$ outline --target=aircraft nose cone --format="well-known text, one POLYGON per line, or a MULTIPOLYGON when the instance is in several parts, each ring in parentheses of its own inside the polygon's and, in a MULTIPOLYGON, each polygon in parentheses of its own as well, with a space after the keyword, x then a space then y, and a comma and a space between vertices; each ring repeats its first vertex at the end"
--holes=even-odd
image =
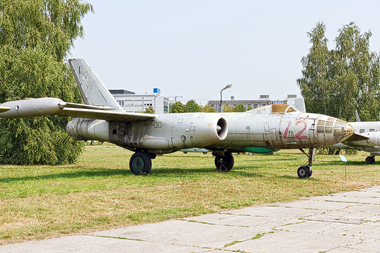
POLYGON ((341 142, 347 139, 352 135, 353 135, 355 131, 352 125, 348 124, 347 123, 346 132, 346 136, 342 138, 344 139, 341 140, 341 142))
POLYGON ((340 142, 344 141, 345 140, 351 136, 353 133, 354 135, 354 129, 351 125, 344 121, 338 119, 335 124, 334 132, 334 136, 337 141, 340 142))

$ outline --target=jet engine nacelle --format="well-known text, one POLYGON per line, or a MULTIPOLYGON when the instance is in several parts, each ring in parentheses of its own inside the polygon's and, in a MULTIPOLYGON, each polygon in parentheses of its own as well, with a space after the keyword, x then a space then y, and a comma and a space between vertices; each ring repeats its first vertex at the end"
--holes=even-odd
POLYGON ((61 100, 57 98, 50 98, 46 97, 44 98, 29 99, 7 102, 2 104, 3 107, 7 107, 11 108, 8 111, 1 113, 0 117, 8 119, 17 118, 33 117, 38 116, 53 115, 57 113, 67 104, 61 100))
POLYGON ((109 125, 108 121, 102 120, 89 119, 81 118, 74 118, 67 124, 66 129, 67 133, 75 140, 89 140, 110 141, 109 136, 109 125))
POLYGON ((184 148, 203 147, 217 143, 225 139, 228 133, 227 123, 225 119, 219 115, 200 113, 187 113, 185 114, 161 114, 154 120, 139 122, 128 123, 120 122, 110 122, 110 138, 111 142, 129 149, 134 150, 144 149, 151 153, 170 153, 184 148))
POLYGON ((154 120, 139 122, 127 122, 111 121, 75 118, 67 124, 66 130, 73 139, 78 140, 94 140, 107 141, 131 150, 146 150, 150 153, 170 153, 184 148, 205 147, 219 142, 223 140, 227 137, 228 131, 227 122, 223 117, 212 114, 190 113, 188 114, 167 114, 161 115, 154 120))

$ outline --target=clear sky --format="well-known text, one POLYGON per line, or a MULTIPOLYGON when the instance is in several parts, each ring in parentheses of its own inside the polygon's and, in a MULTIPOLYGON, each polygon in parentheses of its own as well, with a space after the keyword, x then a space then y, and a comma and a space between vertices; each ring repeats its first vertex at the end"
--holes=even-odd
POLYGON ((246 99, 256 99, 262 94, 269 95, 271 99, 284 99, 287 94, 301 94, 295 79, 301 77, 301 58, 307 55, 311 46, 307 33, 320 21, 326 25, 330 50, 335 46, 334 40, 339 29, 353 20, 363 33, 370 30, 373 34, 370 41, 371 51, 380 52, 380 1, 372 0, 353 1, 347 0, 320 0, 316 1, 298 0, 255 1, 245 0, 129 0, 120 1, 86 0, 94 6, 95 13, 86 15, 82 22, 85 32, 85 37, 75 41, 75 48, 71 50, 72 58, 84 58, 108 89, 125 89, 140 93, 152 93, 154 88, 161 88, 161 96, 182 96, 182 102, 193 99, 204 106, 208 100, 218 100, 222 88, 231 82, 232 88, 223 91, 223 100, 234 96, 235 100, 246 99))

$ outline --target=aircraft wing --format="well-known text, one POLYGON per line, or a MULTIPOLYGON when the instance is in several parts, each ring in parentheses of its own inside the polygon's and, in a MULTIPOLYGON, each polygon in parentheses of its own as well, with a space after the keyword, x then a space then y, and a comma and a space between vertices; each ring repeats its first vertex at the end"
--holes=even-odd
POLYGON ((156 118, 157 116, 153 114, 137 113, 128 113, 119 108, 100 106, 87 105, 65 102, 56 98, 38 98, 36 99, 30 99, 6 102, 0 106, 0 117, 9 119, 16 118, 33 117, 38 116, 55 115, 75 117, 97 119, 113 121, 129 122, 144 121, 156 118))
POLYGON ((345 143, 346 143, 354 141, 358 141, 370 139, 369 138, 368 136, 357 133, 355 133, 352 135, 344 141, 342 142, 345 143))
POLYGON ((0 107, 0 113, 5 112, 10 110, 10 107, 0 107))

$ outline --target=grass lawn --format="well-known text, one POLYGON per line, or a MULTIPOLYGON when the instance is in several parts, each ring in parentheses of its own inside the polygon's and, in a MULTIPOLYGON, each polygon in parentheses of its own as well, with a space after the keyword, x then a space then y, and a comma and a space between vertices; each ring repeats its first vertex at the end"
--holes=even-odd
POLYGON ((62 166, 18 166, 6 165, 0 166, 0 244, 6 244, 55 237, 65 234, 80 233, 151 222, 215 212, 222 210, 282 201, 289 201, 309 196, 324 195, 337 192, 354 190, 380 184, 380 165, 375 164, 369 165, 363 162, 368 153, 360 152, 356 155, 347 156, 347 181, 345 181, 345 166, 338 156, 318 155, 313 167, 313 176, 307 179, 299 179, 297 175, 297 167, 307 164, 307 157, 297 150, 282 150, 271 155, 234 155, 236 166, 228 173, 215 172, 214 159, 210 154, 194 153, 184 154, 180 152, 157 157, 153 162, 151 174, 144 176, 134 176, 129 170, 129 158, 133 153, 113 145, 104 144, 87 147, 77 164, 62 166))

